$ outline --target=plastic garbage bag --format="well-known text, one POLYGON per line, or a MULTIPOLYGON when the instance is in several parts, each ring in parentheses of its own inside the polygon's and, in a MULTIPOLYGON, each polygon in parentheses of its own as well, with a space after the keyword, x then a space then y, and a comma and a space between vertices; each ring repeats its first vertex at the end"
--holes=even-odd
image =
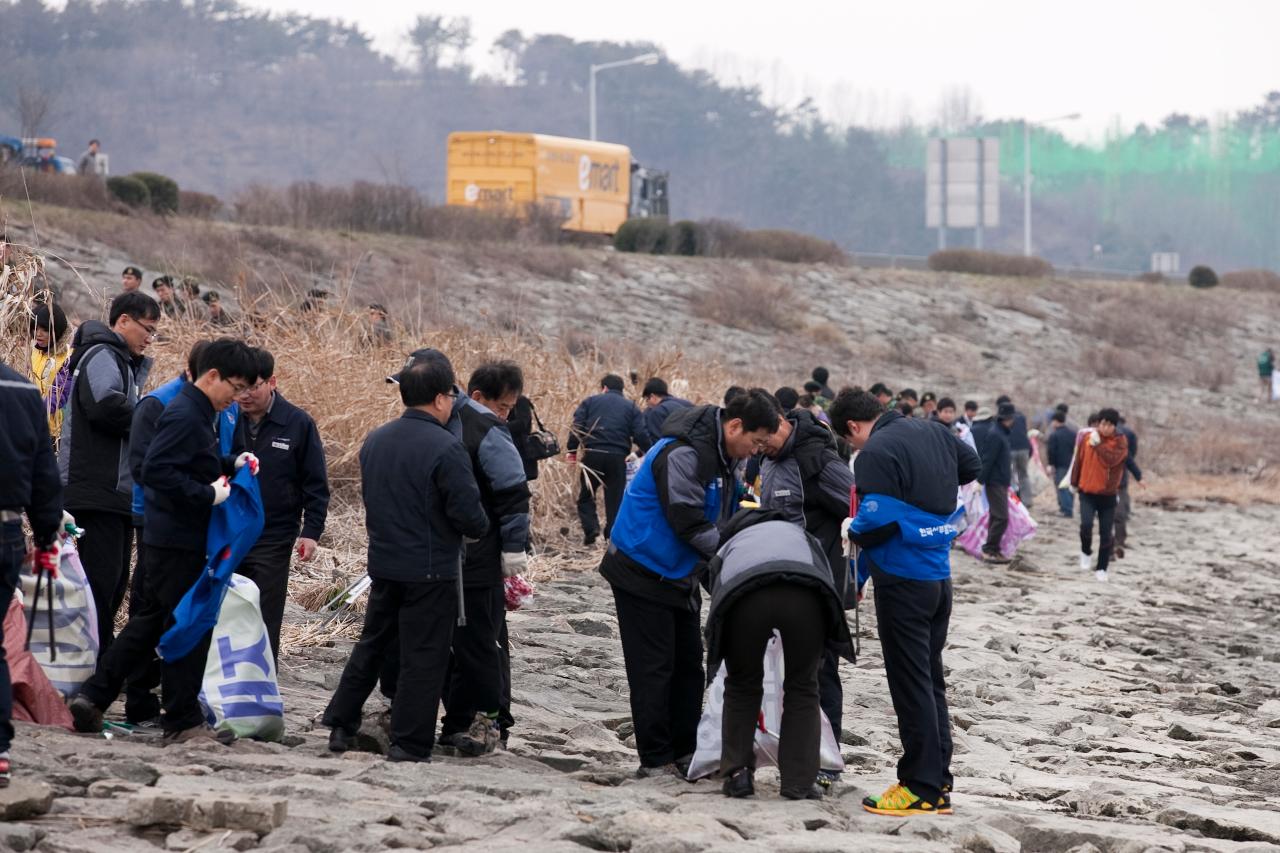
POLYGON ((240 575, 232 575, 212 634, 200 698, 206 709, 206 718, 215 728, 232 731, 238 736, 263 740, 279 740, 284 734, 283 701, 278 687, 276 669, 268 635, 261 613, 258 587, 250 580, 240 575))
POLYGON ((49 601, 42 585, 38 607, 31 606, 35 590, 36 575, 26 570, 20 575, 20 586, 23 601, 28 603, 23 617, 28 624, 35 618, 35 629, 31 635, 30 652, 55 688, 67 696, 73 696, 95 671, 99 649, 97 613, 94 598, 72 537, 68 536, 63 539, 58 578, 44 581, 52 584, 54 637, 56 648, 56 661, 52 660, 46 608, 49 601))

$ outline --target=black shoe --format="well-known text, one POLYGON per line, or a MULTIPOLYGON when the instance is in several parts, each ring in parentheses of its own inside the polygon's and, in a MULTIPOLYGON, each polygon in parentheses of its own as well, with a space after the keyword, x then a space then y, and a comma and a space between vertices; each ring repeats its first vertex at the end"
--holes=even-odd
POLYGON ((354 745, 357 737, 340 728, 335 728, 331 730, 328 742, 328 749, 333 752, 340 753, 350 750, 354 745))
POLYGON ((755 793, 753 777, 753 771, 749 768, 740 768, 724 780, 722 789, 725 796, 732 798, 742 798, 753 797, 755 793))
POLYGON ((583 541, 583 546, 593 546, 599 537, 599 532, 594 532, 592 533, 585 533, 583 541))
POLYGON ((93 734, 101 734, 103 727, 103 711, 83 695, 76 695, 69 704, 69 709, 73 718, 74 727, 77 732, 93 734))
POLYGON ((807 791, 790 791, 784 790, 780 793, 782 797, 791 800, 822 800, 825 794, 825 790, 816 782, 811 785, 807 791))
POLYGON ((386 757, 388 761, 397 762, 406 762, 431 763, 432 759, 430 755, 422 756, 413 755, 397 745, 392 745, 389 750, 386 757))

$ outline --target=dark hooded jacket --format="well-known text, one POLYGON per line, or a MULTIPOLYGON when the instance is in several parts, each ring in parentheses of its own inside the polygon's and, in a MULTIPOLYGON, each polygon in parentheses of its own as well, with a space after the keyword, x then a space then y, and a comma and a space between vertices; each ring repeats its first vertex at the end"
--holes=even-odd
POLYGON ((581 446, 588 450, 626 455, 630 453, 633 442, 643 452, 647 451, 653 440, 646 429, 643 416, 639 408, 620 391, 609 390, 585 399, 575 411, 566 450, 574 451, 581 446))
POLYGON ((674 412, 694 405, 690 401, 669 395, 663 398, 657 405, 645 410, 643 414, 647 432, 651 440, 655 440, 662 435, 664 425, 667 418, 674 412))
POLYGON ((828 647, 851 662, 855 660, 853 641, 844 616, 842 600, 831 579, 827 558, 820 544, 797 525, 784 520, 775 512, 754 512, 740 513, 726 531, 726 541, 709 565, 711 581, 711 599, 706 628, 708 655, 707 675, 713 680, 723 657, 723 632, 725 617, 741 596, 760 587, 781 582, 806 586, 819 590, 828 606, 828 647))
POLYGON ((69 510, 91 510, 131 516, 133 482, 128 451, 132 416, 150 367, 151 359, 133 356, 122 337, 101 322, 90 320, 80 325, 73 343, 74 352, 68 363, 73 383, 59 449, 59 468, 65 487, 65 504, 69 510))
POLYGON ((455 412, 462 426, 462 440, 468 451, 483 505, 489 518, 489 530, 465 548, 464 583, 470 586, 502 585, 502 553, 522 552, 528 540, 530 494, 522 460, 507 428, 495 414, 476 401, 466 397, 465 403, 455 405, 455 412))

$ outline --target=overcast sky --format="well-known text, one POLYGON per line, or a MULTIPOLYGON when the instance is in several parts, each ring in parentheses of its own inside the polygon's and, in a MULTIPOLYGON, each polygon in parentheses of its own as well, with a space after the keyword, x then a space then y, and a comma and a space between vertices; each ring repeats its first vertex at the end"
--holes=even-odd
MULTIPOLYGON (((487 49, 500 32, 559 33, 581 40, 654 41, 678 64, 708 69, 727 82, 760 85, 770 103, 792 104, 809 95, 836 121, 881 125, 894 123, 906 111, 919 120, 932 120, 945 90, 968 87, 985 117, 1043 119, 1078 111, 1083 117, 1059 128, 1077 139, 1100 140, 1110 126, 1156 122, 1174 110, 1214 118, 1259 103, 1267 91, 1280 88, 1280 52, 1274 44, 1280 28, 1280 4, 1274 0, 990 0, 790 0, 784 3, 755 0, 645 0, 641 3, 505 0, 372 0, 354 5, 349 0, 247 0, 249 6, 339 18, 358 24, 384 52, 405 56, 404 34, 419 13, 471 17, 477 44, 471 61, 483 71, 493 66, 487 49)), ((643 67, 607 72, 643 74, 643 67)))

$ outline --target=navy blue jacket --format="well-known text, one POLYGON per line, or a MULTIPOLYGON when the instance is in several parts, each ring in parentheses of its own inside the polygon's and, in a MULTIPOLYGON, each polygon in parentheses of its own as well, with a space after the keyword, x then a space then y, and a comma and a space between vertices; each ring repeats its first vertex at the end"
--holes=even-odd
POLYGON ((41 546, 48 544, 55 538, 61 523, 63 494, 57 463, 53 452, 43 400, 37 387, 6 366, 0 363, 0 469, 5 473, 0 479, 0 509, 27 513, 37 542, 41 546))
POLYGON ((656 441, 663 433, 663 425, 672 412, 693 406, 690 401, 672 396, 665 396, 657 405, 644 411, 644 421, 646 430, 651 441, 656 441))
POLYGON ((1008 432, 1010 449, 1014 451, 1029 451, 1031 448, 1026 417, 1020 412, 1016 412, 1008 432))
POLYGON ((956 510, 959 486, 979 478, 981 464, 977 455, 942 423, 907 417, 892 409, 876 421, 866 444, 854 460, 854 478, 859 496, 879 494, 891 497, 931 514, 947 516, 956 510))
POLYGON ((585 399, 575 411, 566 450, 575 451, 580 445, 590 450, 626 455, 630 453, 633 442, 645 453, 654 441, 644 425, 644 419, 639 408, 620 391, 607 391, 585 399))
POLYGON ((975 422, 972 427, 972 433, 977 451, 981 461, 981 470, 977 478, 981 484, 1007 487, 1012 484, 1012 462, 1010 442, 1010 431, 994 419, 975 422))
POLYGON ((184 549, 205 554, 208 526, 215 494, 211 484, 224 474, 234 473, 234 456, 220 456, 219 443, 214 427, 216 413, 210 399, 195 385, 187 382, 160 416, 142 466, 142 482, 145 500, 143 541, 147 545, 184 549))
POLYGON ((1049 467, 1056 469, 1065 469, 1071 466, 1074 453, 1077 432, 1064 425, 1051 431, 1047 439, 1047 454, 1049 467))
POLYGON ((1118 432, 1126 437, 1128 442, 1128 454, 1125 461, 1125 471, 1122 477, 1122 487, 1127 486, 1129 474, 1132 474, 1135 480, 1141 483, 1143 475, 1136 461, 1136 457, 1138 446, 1138 438, 1135 432, 1125 424, 1118 427, 1118 432))
POLYGON ((405 582, 456 581, 461 567, 463 536, 477 540, 487 532, 489 524, 467 451, 461 440, 428 413, 408 408, 401 416, 368 434, 360 451, 361 485, 368 537, 368 573, 372 578, 405 582))
POLYGON ((268 412, 264 414, 254 439, 246 416, 241 417, 239 427, 243 446, 259 458, 260 466, 257 479, 263 503, 265 522, 259 541, 263 543, 291 542, 300 536, 318 541, 323 532, 330 498, 324 449, 314 421, 308 414, 288 401, 277 390, 268 412))

